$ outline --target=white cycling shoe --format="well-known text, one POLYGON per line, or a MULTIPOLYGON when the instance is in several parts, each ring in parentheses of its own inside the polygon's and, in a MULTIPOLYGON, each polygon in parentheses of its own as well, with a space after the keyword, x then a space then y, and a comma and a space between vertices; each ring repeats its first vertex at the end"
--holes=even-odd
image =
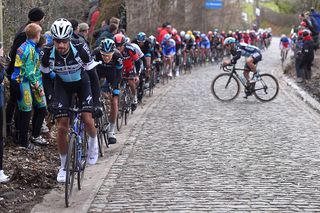
POLYGON ((88 164, 93 165, 97 163, 99 153, 98 146, 97 142, 95 142, 93 147, 92 148, 89 142, 88 146, 89 145, 88 149, 89 147, 88 152, 88 156, 87 160, 88 164))
POLYGON ((61 183, 65 183, 66 181, 66 172, 64 168, 60 168, 58 173, 57 176, 57 182, 61 183))

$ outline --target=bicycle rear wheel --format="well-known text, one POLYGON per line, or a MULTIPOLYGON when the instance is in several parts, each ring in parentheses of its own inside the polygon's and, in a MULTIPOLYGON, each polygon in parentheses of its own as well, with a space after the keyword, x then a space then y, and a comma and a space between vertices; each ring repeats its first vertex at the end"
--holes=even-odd
POLYGON ((277 80, 273 75, 269 74, 262 74, 261 73, 260 78, 255 84, 253 93, 257 99, 263 102, 267 102, 272 100, 278 95, 279 89, 279 85, 277 80))
POLYGON ((69 200, 71 197, 73 188, 74 180, 76 169, 76 157, 77 155, 76 148, 75 144, 77 139, 75 134, 71 134, 68 146, 68 151, 67 155, 65 168, 66 172, 65 192, 65 203, 66 207, 69 207, 69 200))
POLYGON ((229 73, 223 73, 216 76, 211 85, 211 89, 214 96, 220 101, 231 101, 235 99, 239 94, 240 90, 240 85, 239 80, 234 77, 236 76, 234 76, 229 73))

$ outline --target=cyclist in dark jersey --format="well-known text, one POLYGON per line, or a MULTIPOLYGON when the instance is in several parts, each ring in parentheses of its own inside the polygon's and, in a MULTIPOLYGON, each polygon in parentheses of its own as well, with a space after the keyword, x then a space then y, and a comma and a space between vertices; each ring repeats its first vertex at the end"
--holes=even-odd
POLYGON ((245 70, 243 73, 247 81, 247 83, 251 83, 248 81, 250 80, 249 73, 251 70, 255 75, 256 73, 256 66, 258 62, 262 60, 262 57, 261 52, 259 48, 245 43, 237 43, 235 38, 231 37, 229 37, 225 39, 224 43, 225 47, 229 50, 233 56, 234 57, 230 60, 225 60, 223 64, 226 65, 230 64, 234 64, 238 61, 237 60, 241 58, 241 56, 245 56, 246 58, 245 70))
POLYGON ((101 87, 103 92, 107 92, 112 93, 112 100, 110 118, 110 125, 108 131, 108 140, 109 144, 115 144, 116 142, 115 130, 117 113, 118 113, 118 97, 120 93, 119 87, 121 80, 122 76, 123 62, 123 57, 119 51, 115 48, 115 44, 113 40, 107 38, 102 40, 99 47, 94 50, 92 54, 94 59, 102 63, 97 66, 97 72, 100 79, 106 79, 101 87), (112 91, 109 91, 111 87, 112 91))
POLYGON ((148 39, 146 34, 143 32, 139 32, 136 37, 136 38, 131 41, 131 43, 138 44, 144 56, 141 59, 143 63, 143 67, 146 68, 146 72, 144 73, 140 73, 143 75, 145 74, 146 76, 146 82, 145 87, 149 87, 149 82, 151 67, 151 61, 152 53, 150 40, 148 39))
MULTIPOLYGON (((71 107, 72 96, 75 92, 78 96, 81 109, 88 111, 82 113, 82 119, 85 123, 86 131, 89 136, 88 143, 88 164, 96 164, 98 157, 97 133, 92 116, 92 106, 99 106, 100 88, 96 85, 99 85, 99 80, 95 69, 96 63, 92 59, 86 44, 71 40, 72 32, 72 24, 67 20, 62 18, 55 21, 51 27, 51 33, 53 37, 53 45, 45 47, 43 51, 43 55, 41 61, 43 69, 44 78, 48 78, 51 72, 56 72, 54 94, 55 104, 56 102, 59 108, 71 107)), ((69 128, 69 116, 67 111, 59 110, 56 116, 57 120, 57 141, 59 153, 60 153, 61 165, 57 178, 57 182, 65 182, 66 176, 66 172, 64 169, 66 159, 67 147, 67 135, 69 128)))
POLYGON ((128 79, 128 82, 132 93, 134 97, 132 107, 133 112, 136 109, 138 101, 137 96, 136 84, 139 80, 139 75, 141 64, 141 62, 137 53, 135 49, 130 43, 126 43, 125 40, 125 36, 122 34, 116 34, 114 39, 116 46, 116 47, 121 53, 123 57, 123 77, 128 79))

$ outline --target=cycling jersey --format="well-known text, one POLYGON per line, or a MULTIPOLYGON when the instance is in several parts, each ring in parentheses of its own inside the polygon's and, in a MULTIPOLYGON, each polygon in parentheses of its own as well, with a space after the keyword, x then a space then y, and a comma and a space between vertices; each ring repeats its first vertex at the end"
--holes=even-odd
POLYGON ((193 49, 196 44, 194 40, 192 38, 188 40, 185 40, 186 49, 189 50, 193 49))
POLYGON ((107 82, 110 83, 113 89, 118 89, 121 80, 123 65, 123 58, 120 52, 117 50, 114 51, 112 58, 110 62, 106 63, 103 60, 100 52, 100 48, 99 47, 94 50, 92 54, 95 61, 103 62, 96 67, 96 68, 99 78, 99 79, 104 78, 106 78, 107 82))
POLYGON ((139 47, 143 53, 145 57, 149 57, 153 56, 150 54, 152 53, 151 44, 149 40, 150 39, 146 39, 142 46, 140 46, 137 40, 138 39, 133 39, 131 43, 134 44, 132 43, 139 45, 139 47))
POLYGON ((137 72, 141 69, 140 68, 139 56, 135 49, 131 44, 127 43, 124 45, 124 49, 121 53, 123 57, 123 71, 124 77, 133 77, 133 75, 135 75, 134 69, 136 66, 137 72))
POLYGON ((169 41, 164 41, 161 43, 162 51, 163 55, 166 56, 171 55, 175 55, 176 53, 176 44, 174 40, 172 39, 167 40, 169 41))
POLYGON ((208 38, 206 37, 202 39, 201 39, 200 43, 200 47, 203 48, 209 49, 210 47, 210 42, 208 38))
POLYGON ((288 37, 284 37, 280 39, 280 47, 288 48, 290 43, 290 41, 288 37))
POLYGON ((236 63, 237 60, 241 58, 241 56, 247 57, 251 57, 254 59, 254 63, 256 63, 262 59, 262 57, 261 52, 259 48, 252 45, 251 45, 244 43, 240 43, 238 44, 237 44, 235 49, 233 50, 231 50, 231 54, 234 56, 231 60, 232 63, 236 63))
POLYGON ((139 45, 135 43, 131 43, 131 44, 134 48, 139 57, 139 59, 143 58, 145 55, 143 51, 141 49, 139 45))
POLYGON ((41 60, 43 68, 42 72, 47 73, 53 71, 61 78, 63 82, 73 82, 81 80, 81 72, 83 69, 87 70, 91 70, 97 65, 91 57, 90 52, 87 46, 80 42, 76 40, 72 40, 70 43, 70 51, 65 56, 61 56, 55 49, 53 45, 45 47, 43 51, 43 56, 41 60))

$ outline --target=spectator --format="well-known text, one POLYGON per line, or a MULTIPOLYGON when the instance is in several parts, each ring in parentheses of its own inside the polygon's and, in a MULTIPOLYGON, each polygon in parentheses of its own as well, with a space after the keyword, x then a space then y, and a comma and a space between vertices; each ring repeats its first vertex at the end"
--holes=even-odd
POLYGON ((90 0, 90 3, 89 8, 90 6, 87 22, 89 25, 90 26, 89 31, 89 33, 90 37, 93 33, 96 25, 100 16, 99 4, 99 0, 90 0))
POLYGON ((312 34, 310 35, 312 36, 315 47, 314 48, 315 50, 318 49, 319 41, 318 41, 319 39, 318 24, 316 20, 312 15, 311 17, 309 12, 307 12, 305 13, 305 17, 308 23, 309 22, 310 24, 309 30, 310 30, 312 34))
POLYGON ((308 30, 304 30, 303 33, 303 39, 302 54, 301 58, 302 56, 300 67, 302 69, 303 73, 303 79, 307 81, 311 80, 311 66, 314 59, 314 43, 309 31, 308 30))
MULTIPOLYGON (((16 108, 18 96, 17 90, 13 85, 12 87, 11 75, 14 71, 15 59, 17 50, 26 40, 26 35, 25 30, 24 30, 27 25, 31 23, 35 23, 41 26, 43 22, 45 13, 39 8, 33 8, 29 11, 28 16, 29 20, 27 24, 23 25, 19 30, 16 35, 9 54, 11 61, 9 65, 6 74, 7 72, 7 77, 10 82, 10 95, 9 100, 6 107, 6 122, 7 136, 9 136, 13 135, 12 129, 13 123, 13 116, 16 108)), ((15 122, 16 132, 17 134, 19 130, 18 127, 17 122, 15 122)), ((16 113, 15 120, 19 119, 18 118, 16 113)))
POLYGON ((27 39, 17 50, 14 72, 11 76, 11 80, 18 93, 19 126, 18 144, 28 149, 33 149, 34 147, 28 140, 28 132, 32 108, 33 105, 36 109, 33 114, 32 125, 32 135, 31 140, 35 143, 44 145, 49 143, 40 136, 41 127, 46 113, 46 101, 41 78, 39 58, 40 49, 36 46, 40 41, 42 28, 38 24, 32 23, 26 26, 25 31, 27 39))
POLYGON ((159 38, 158 36, 157 40, 160 44, 161 43, 163 39, 166 34, 171 34, 172 26, 171 27, 170 23, 167 22, 163 24, 163 27, 159 34, 159 38))
POLYGON ((295 63, 296 75, 297 79, 296 80, 297 83, 301 83, 303 82, 302 75, 302 71, 300 67, 302 60, 302 56, 303 38, 303 31, 299 31, 298 33, 298 37, 296 42, 295 42, 293 50, 294 52, 295 63))
POLYGON ((90 46, 88 40, 89 30, 89 26, 88 24, 83 22, 84 23, 80 23, 79 26, 79 32, 78 36, 82 38, 87 44, 89 46, 90 46))
POLYGON ((109 25, 111 26, 107 28, 106 29, 100 36, 97 40, 96 42, 96 46, 100 46, 98 45, 102 42, 101 41, 107 38, 112 39, 114 39, 114 35, 117 33, 118 29, 116 24, 113 23, 109 25))
POLYGON ((89 44, 85 38, 80 35, 80 29, 78 21, 75 19, 69 19, 70 22, 72 26, 73 30, 72 40, 73 39, 74 39, 78 40, 83 43, 86 43, 88 46, 89 48, 89 44))
MULTIPOLYGON (((4 97, 4 87, 2 83, 4 79, 5 68, 4 67, 2 63, 0 65, 0 183, 9 181, 9 177, 6 175, 5 174, 3 168, 3 115, 4 97)), ((0 57, 2 57, 3 56, 2 49, 1 47, 1 53, 0 57)))

